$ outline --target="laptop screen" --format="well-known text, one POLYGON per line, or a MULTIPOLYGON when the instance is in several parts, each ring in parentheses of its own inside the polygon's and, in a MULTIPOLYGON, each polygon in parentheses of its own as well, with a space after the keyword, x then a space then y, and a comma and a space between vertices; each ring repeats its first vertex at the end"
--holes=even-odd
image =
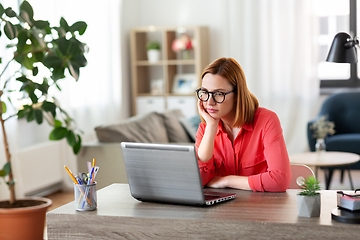
POLYGON ((150 201, 167 202, 183 204, 204 204, 204 200, 203 187, 201 181, 196 154, 194 146, 190 145, 150 144, 152 143, 129 143, 123 142, 121 145, 129 184, 131 192, 134 198, 143 201, 150 201))

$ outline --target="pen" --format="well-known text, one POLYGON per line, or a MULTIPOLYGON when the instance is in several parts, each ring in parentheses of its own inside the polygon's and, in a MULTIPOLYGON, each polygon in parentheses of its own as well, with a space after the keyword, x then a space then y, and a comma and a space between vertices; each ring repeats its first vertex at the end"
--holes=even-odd
POLYGON ((93 177, 95 165, 95 157, 93 160, 93 164, 89 178, 88 185, 93 183, 93 177))

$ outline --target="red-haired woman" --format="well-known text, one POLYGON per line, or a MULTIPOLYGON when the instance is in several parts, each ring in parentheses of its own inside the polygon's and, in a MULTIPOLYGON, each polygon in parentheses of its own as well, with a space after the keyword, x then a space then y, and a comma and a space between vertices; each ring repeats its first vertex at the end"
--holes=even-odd
POLYGON ((244 73, 240 65, 233 58, 220 58, 213 62, 205 68, 202 74, 202 87, 196 90, 198 98, 198 110, 202 119, 196 135, 196 146, 199 164, 203 185, 216 188, 233 188, 257 191, 282 192, 288 188, 291 178, 290 163, 279 119, 275 113, 265 108, 259 107, 257 98, 248 90, 244 73))

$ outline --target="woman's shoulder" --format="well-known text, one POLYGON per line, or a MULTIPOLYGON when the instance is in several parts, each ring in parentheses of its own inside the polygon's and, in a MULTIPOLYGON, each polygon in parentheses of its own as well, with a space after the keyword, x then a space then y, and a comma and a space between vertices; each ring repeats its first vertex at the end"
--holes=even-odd
POLYGON ((255 121, 274 121, 278 122, 279 120, 278 115, 273 111, 269 109, 262 107, 258 107, 255 113, 255 121))
POLYGON ((255 115, 268 116, 277 116, 277 114, 273 111, 264 107, 258 107, 255 113, 255 115))

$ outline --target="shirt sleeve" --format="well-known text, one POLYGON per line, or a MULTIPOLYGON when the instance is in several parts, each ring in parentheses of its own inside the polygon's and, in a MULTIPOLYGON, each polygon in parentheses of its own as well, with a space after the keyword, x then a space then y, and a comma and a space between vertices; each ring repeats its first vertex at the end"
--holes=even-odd
MULTIPOLYGON (((205 186, 214 176, 215 167, 214 162, 214 158, 212 157, 211 159, 206 162, 203 162, 199 160, 198 161, 199 168, 202 182, 203 186, 205 186)), ((195 146, 196 148, 196 152, 197 152, 205 131, 206 124, 202 123, 200 123, 196 136, 195 146)))
POLYGON ((272 112, 270 112, 269 116, 263 121, 258 122, 257 124, 261 124, 262 128, 261 132, 264 145, 264 153, 267 162, 268 168, 266 172, 260 174, 249 176, 248 180, 250 187, 253 191, 260 191, 281 192, 285 191, 289 186, 291 178, 291 174, 290 163, 284 138, 280 122, 276 114, 272 112))

